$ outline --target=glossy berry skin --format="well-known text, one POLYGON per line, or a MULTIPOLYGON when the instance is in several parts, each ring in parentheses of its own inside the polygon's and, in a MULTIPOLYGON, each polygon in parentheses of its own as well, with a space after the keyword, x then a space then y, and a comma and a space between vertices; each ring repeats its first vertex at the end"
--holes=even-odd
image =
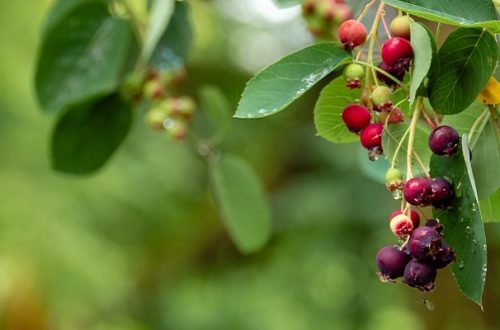
MULTIPOLYGON (((377 66, 381 69, 385 71, 397 79, 401 81, 403 81, 405 74, 405 70, 398 67, 392 67, 383 62, 382 62, 377 66)), ((380 81, 393 88, 397 86, 397 83, 387 76, 379 72, 376 73, 376 74, 379 81, 380 81)))
POLYGON ((434 129, 430 134, 428 143, 430 148, 435 154, 449 156, 454 154, 458 151, 458 147, 460 139, 458 132, 453 128, 447 125, 443 125, 434 129))
POLYGON ((391 67, 400 66, 404 68, 407 68, 409 64, 409 60, 413 59, 413 50, 411 44, 405 39, 399 37, 395 37, 388 40, 383 44, 381 54, 382 59, 384 63, 391 67))
POLYGON ((445 268, 448 265, 455 260, 455 253, 444 241, 442 244, 441 250, 434 261, 431 262, 431 265, 436 268, 439 269, 445 268))
POLYGON ((413 221, 409 217, 404 214, 400 214, 393 217, 390 221, 390 228, 393 233, 397 236, 401 238, 404 238, 411 234, 414 228, 413 221))
POLYGON ((438 255, 442 249, 442 238, 439 232, 434 228, 426 226, 422 226, 414 230, 410 236, 408 244, 408 249, 412 257, 418 260, 425 261, 430 261, 435 260, 438 255))
MULTIPOLYGON (((416 228, 420 225, 420 217, 417 211, 416 211, 412 209, 411 212, 411 219, 413 223, 413 227, 416 228)), ((400 210, 394 210, 389 217, 390 220, 397 216, 398 215, 402 214, 402 211, 400 210)))
POLYGON ((430 198, 432 194, 431 180, 424 177, 417 177, 409 180, 404 184, 403 189, 403 195, 406 201, 412 205, 419 206, 426 206, 430 205, 430 198))
POLYGON ((379 276, 382 281, 389 281, 394 280, 399 277, 403 276, 405 267, 411 258, 406 251, 402 251, 397 248, 393 246, 386 246, 379 250, 376 256, 376 262, 379 269, 379 276))
POLYGON ((418 289, 425 292, 432 291, 435 287, 434 283, 437 273, 436 269, 429 264, 420 262, 416 260, 411 260, 406 266, 404 273, 404 282, 410 286, 418 289))
POLYGON ((367 30, 363 24, 353 19, 350 19, 341 24, 338 29, 338 36, 340 41, 344 46, 345 50, 351 50, 356 47, 365 43, 367 35, 367 30))
POLYGON ((431 187, 432 193, 430 199, 432 206, 436 208, 444 209, 450 207, 453 199, 454 193, 452 184, 448 180, 444 178, 434 178, 431 183, 431 187))
POLYGON ((410 40, 410 26, 411 20, 409 16, 397 16, 390 24, 390 31, 394 37, 399 37, 403 38, 407 40, 410 40))
POLYGON ((401 109, 393 107, 390 111, 382 111, 379 117, 379 122, 383 124, 387 123, 388 124, 392 124, 399 123, 404 121, 404 116, 401 110, 401 109))
POLYGON ((381 124, 369 124, 368 126, 361 131, 360 140, 364 148, 368 149, 379 148, 381 147, 382 139, 383 125, 381 124))
POLYGON ((356 133, 367 127, 370 123, 371 119, 371 114, 369 110, 365 107, 361 105, 354 104, 350 104, 344 108, 342 114, 342 118, 348 129, 352 132, 356 133))

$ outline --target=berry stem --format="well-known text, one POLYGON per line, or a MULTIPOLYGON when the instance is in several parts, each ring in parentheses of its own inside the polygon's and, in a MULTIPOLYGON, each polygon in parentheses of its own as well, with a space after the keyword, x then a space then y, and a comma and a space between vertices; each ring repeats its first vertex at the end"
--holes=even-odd
POLYGON ((425 165, 419 156, 416 152, 415 150, 413 153, 415 158, 419 164, 420 166, 427 178, 431 178, 431 177, 425 165))
POLYGON ((357 21, 361 21, 368 12, 369 10, 377 0, 371 0, 370 2, 366 4, 364 8, 360 14, 357 19, 357 21))
POLYGON ((436 28, 435 37, 436 39, 436 41, 439 45, 439 37, 441 29, 441 24, 442 23, 438 22, 436 28))
POLYGON ((416 128, 420 114, 421 110, 422 103, 422 99, 423 98, 419 97, 416 103, 415 109, 412 118, 409 128, 409 137, 407 151, 407 181, 413 177, 412 170, 412 159, 414 152, 414 147, 416 128))
POLYGON ((399 80, 395 77, 384 70, 383 70, 372 64, 365 62, 357 60, 353 61, 353 63, 355 63, 366 66, 386 76, 392 80, 396 83, 402 88, 406 90, 408 90, 408 88, 403 82, 399 80))
MULTIPOLYGON (((402 147, 403 143, 408 135, 410 130, 408 128, 403 135, 397 146, 392 159, 391 164, 391 168, 395 168, 396 159, 399 152, 402 147)), ((388 134, 390 134, 389 132, 388 134)))
MULTIPOLYGON (((375 82, 377 85, 377 81, 376 74, 374 69, 373 60, 373 56, 375 41, 377 37, 378 25, 379 27, 380 20, 384 11, 383 8, 384 10, 385 3, 381 1, 377 10, 373 24, 369 34, 370 35, 370 39, 368 55, 367 61, 370 65, 371 71, 372 74, 375 82)), ((369 76, 367 71, 367 78, 369 76)))
POLYGON ((384 11, 381 18, 384 29, 389 39, 390 38, 392 37, 392 36, 387 24, 386 20, 385 19, 385 11, 384 11))
POLYGON ((425 109, 422 112, 422 114, 427 123, 431 128, 432 129, 436 128, 437 127, 436 123, 433 122, 427 113, 425 109))
POLYGON ((117 3, 121 4, 121 5, 124 9, 129 17, 132 24, 132 28, 138 40, 140 45, 142 45, 144 41, 144 36, 145 32, 144 29, 144 25, 140 18, 136 15, 135 11, 129 2, 129 0, 116 0, 117 3))

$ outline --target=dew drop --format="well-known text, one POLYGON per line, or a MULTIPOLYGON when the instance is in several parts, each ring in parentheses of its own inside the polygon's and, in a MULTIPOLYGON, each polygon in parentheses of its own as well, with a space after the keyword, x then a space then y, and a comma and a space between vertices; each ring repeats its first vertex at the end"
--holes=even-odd
POLYGON ((163 121, 163 127, 166 129, 172 129, 174 125, 174 121, 172 119, 168 118, 163 121))
POLYGON ((458 268, 461 269, 463 269, 465 265, 463 261, 460 261, 458 264, 458 268))
POLYGON ((258 110, 258 113, 261 114, 266 114, 268 111, 265 109, 262 108, 258 110))
POLYGON ((400 200, 402 197, 402 191, 398 189, 396 189, 396 190, 392 192, 392 195, 395 200, 400 200))

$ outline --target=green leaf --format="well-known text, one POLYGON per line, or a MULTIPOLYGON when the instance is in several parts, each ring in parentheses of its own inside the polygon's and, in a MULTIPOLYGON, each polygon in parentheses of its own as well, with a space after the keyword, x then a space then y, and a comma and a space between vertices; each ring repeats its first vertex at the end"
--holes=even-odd
POLYGON ((341 76, 331 82, 321 91, 320 96, 316 104, 314 112, 314 119, 317 132, 318 135, 333 143, 346 143, 355 141, 359 141, 359 136, 349 131, 345 125, 342 118, 342 112, 345 106, 351 103, 358 101, 361 97, 362 89, 350 89, 346 87, 345 79, 341 76))
POLYGON ((248 82, 241 98, 236 112, 235 117, 240 118, 256 118, 265 117, 276 113, 284 109, 291 103, 302 95, 322 79, 341 65, 348 63, 351 59, 351 55, 343 50, 338 43, 318 43, 291 54, 279 60, 260 72, 248 82))
POLYGON ((151 7, 151 11, 147 32, 141 57, 145 61, 149 60, 166 29, 174 12, 175 0, 154 0, 154 1, 151 7))
POLYGON ((471 175, 472 171, 469 159, 469 148, 466 134, 462 138, 462 151, 450 157, 446 157, 433 155, 431 159, 431 176, 436 177, 448 177, 452 182, 459 197, 455 198, 450 209, 444 210, 434 210, 434 215, 444 226, 444 239, 456 251, 457 259, 452 265, 452 271, 459 287, 464 294, 475 303, 482 305, 482 296, 486 279, 487 257, 485 233, 478 202, 474 187, 474 180, 471 175))
POLYGON ((214 161, 211 165, 211 186, 214 198, 230 236, 238 248, 243 253, 250 253, 258 251, 269 239, 271 231, 270 209, 262 186, 259 179, 250 166, 242 159, 236 156, 224 155, 219 159, 214 161))
POLYGON ((483 222, 487 223, 494 222, 500 222, 500 189, 495 192, 495 193, 484 199, 480 201, 481 214, 483 218, 483 222))
POLYGON ((230 124, 232 113, 231 106, 221 90, 214 86, 204 86, 199 90, 200 100, 200 104, 203 111, 203 119, 205 123, 211 126, 215 134, 224 132, 230 124))
POLYGON ((80 105, 64 113, 57 123, 52 136, 52 166, 56 171, 75 174, 88 174, 102 167, 124 140, 132 124, 132 111, 130 105, 117 94, 113 94, 103 98, 96 102, 84 105, 80 105))
POLYGON ((358 165, 365 176, 373 180, 374 181, 385 185, 386 182, 385 177, 387 171, 390 167, 390 163, 384 157, 380 157, 376 160, 372 161, 368 158, 366 150, 362 148, 357 148, 358 151, 357 154, 358 165))
POLYGON ((410 26, 411 30, 411 42, 414 53, 414 63, 411 77, 409 103, 410 103, 410 108, 416 98, 418 89, 426 77, 431 67, 433 55, 433 50, 431 40, 425 27, 419 23, 412 22, 410 26))
POLYGON ((193 33, 191 25, 189 6, 187 2, 177 2, 175 4, 175 9, 167 28, 161 37, 151 57, 150 64, 157 69, 161 71, 167 71, 177 69, 183 66, 190 50, 193 38, 193 33))
POLYGON ((127 22, 109 15, 107 6, 101 2, 97 1, 84 4, 75 8, 58 24, 51 29, 42 45, 38 58, 35 82, 38 99, 44 111, 48 113, 59 113, 67 107, 92 100, 111 93, 116 90, 122 81, 128 58, 128 51, 132 44, 133 35, 127 22))
POLYGON ((383 0, 384 2, 393 7, 397 8, 414 15, 420 17, 433 21, 444 23, 452 25, 489 28, 494 33, 500 32, 500 23, 497 19, 497 16, 495 8, 490 0, 441 0, 437 1, 421 0, 383 0))
POLYGON ((272 0, 280 7, 289 7, 293 6, 298 5, 301 3, 301 0, 272 0))
POLYGON ((430 101, 434 109, 440 114, 456 114, 466 109, 476 98, 485 86, 495 69, 497 63, 498 51, 495 38, 485 30, 474 28, 460 28, 450 34, 439 51, 438 55, 439 59, 439 66, 438 70, 434 71, 431 78, 430 95, 430 101))
MULTIPOLYGON (((404 123, 392 124, 386 125, 383 132, 382 141, 382 146, 384 153, 389 161, 392 161, 398 145, 409 127, 409 123, 405 122, 404 123)), ((430 132, 430 130, 425 124, 419 123, 416 128, 415 135, 414 150, 418 155, 424 164, 429 164, 430 158, 432 153, 428 146, 428 139, 430 132)), ((401 146, 396 157, 396 166, 402 173, 406 174, 407 164, 407 145, 408 133, 401 146)), ((419 163, 415 162, 412 166, 412 171, 415 176, 425 174, 419 163)))

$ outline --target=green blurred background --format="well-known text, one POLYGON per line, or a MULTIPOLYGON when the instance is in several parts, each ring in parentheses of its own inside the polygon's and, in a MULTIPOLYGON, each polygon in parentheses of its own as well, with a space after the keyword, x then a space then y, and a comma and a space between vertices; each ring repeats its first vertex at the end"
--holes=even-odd
MULTIPOLYGON (((386 226, 387 215, 398 206, 382 185, 373 181, 361 170, 366 156, 356 144, 345 146, 332 145, 316 137, 312 121, 312 111, 319 87, 288 111, 264 120, 248 121, 236 120, 224 147, 248 160, 263 180, 273 207, 273 238, 261 253, 249 256, 240 255, 228 238, 206 189, 207 177, 202 160, 185 145, 175 143, 151 132, 138 120, 125 145, 105 168, 94 176, 81 178, 57 174, 49 170, 48 145, 53 119, 42 115, 37 106, 32 88, 33 66, 39 40, 39 28, 51 0, 1 1, 0 14, 0 279, 0 329, 13 330, 56 329, 134 330, 171 329, 246 329, 251 330, 340 329, 500 329, 500 290, 496 280, 500 278, 500 227, 488 224, 489 269, 483 312, 460 294, 448 269, 440 272, 435 293, 424 295, 405 286, 380 283, 375 274, 374 255, 381 246, 393 243, 394 238, 386 226), (431 311, 423 298, 432 302, 435 308, 431 311)), ((270 0, 221 0, 210 3, 193 1, 193 19, 196 31, 196 44, 187 66, 189 77, 185 92, 195 97, 200 86, 207 84, 219 86, 234 106, 248 78, 257 70, 282 55, 311 41, 298 14, 298 8, 278 12, 270 0)))

